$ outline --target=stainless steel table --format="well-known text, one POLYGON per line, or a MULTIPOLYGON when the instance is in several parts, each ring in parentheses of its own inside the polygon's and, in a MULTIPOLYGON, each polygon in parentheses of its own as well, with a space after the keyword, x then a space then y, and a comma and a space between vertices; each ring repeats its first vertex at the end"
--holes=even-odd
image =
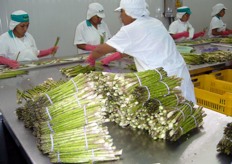
MULTIPOLYGON (((203 129, 194 131, 189 135, 182 138, 176 142, 154 141, 144 132, 136 131, 126 128, 122 128, 112 122, 105 125, 109 127, 110 134, 114 140, 114 145, 119 149, 123 149, 122 160, 108 163, 123 164, 166 164, 231 164, 232 160, 232 156, 221 155, 217 153, 216 146, 223 135, 223 130, 227 123, 232 122, 232 117, 228 117, 205 108, 207 115, 204 120, 205 124, 203 129)), ((2 80, 0 80, 0 109, 3 115, 3 119, 4 123, 27 159, 28 163, 43 164, 49 164, 50 162, 48 157, 43 155, 36 147, 36 139, 32 134, 30 130, 25 128, 22 121, 18 120, 15 111, 18 106, 16 102, 16 90, 17 88, 25 90, 41 83, 51 77, 56 80, 64 78, 59 71, 62 66, 56 66, 52 67, 31 70, 28 75, 24 75, 13 78, 2 80)), ((121 72, 126 71, 118 68, 105 67, 105 70, 113 72, 121 72)))

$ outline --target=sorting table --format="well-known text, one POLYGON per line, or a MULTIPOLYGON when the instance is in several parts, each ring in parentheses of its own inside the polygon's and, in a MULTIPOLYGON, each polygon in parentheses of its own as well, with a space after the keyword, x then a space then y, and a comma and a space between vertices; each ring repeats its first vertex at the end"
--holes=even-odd
MULTIPOLYGON (((204 119, 203 129, 193 131, 176 142, 158 141, 154 141, 146 132, 140 131, 135 131, 128 128, 122 128, 113 123, 108 123, 105 125, 109 127, 109 132, 113 139, 113 142, 117 149, 123 149, 122 159, 118 161, 108 162, 106 163, 119 164, 197 164, 231 164, 232 157, 217 153, 216 148, 217 143, 219 142, 223 135, 223 131, 226 124, 232 121, 232 118, 215 112, 208 109, 204 109, 207 115, 204 119)), ((28 74, 8 79, 0 80, 0 110, 3 116, 3 121, 8 130, 23 153, 28 162, 28 163, 43 164, 50 164, 49 158, 41 153, 36 146, 36 139, 32 134, 31 130, 25 128, 23 122, 17 119, 15 110, 19 106, 16 102, 16 92, 17 88, 23 90, 31 88, 31 86, 35 86, 52 77, 55 81, 65 77, 59 71, 62 66, 55 66, 51 67, 30 70, 28 74)), ((105 71, 116 72, 121 72, 128 71, 115 66, 116 67, 105 67, 105 71)))

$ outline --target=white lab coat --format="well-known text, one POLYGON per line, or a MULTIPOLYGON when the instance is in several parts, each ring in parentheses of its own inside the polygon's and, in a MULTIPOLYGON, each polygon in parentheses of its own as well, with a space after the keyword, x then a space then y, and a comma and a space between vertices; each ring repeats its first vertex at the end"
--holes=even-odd
POLYGON ((184 22, 183 22, 179 19, 176 20, 170 24, 169 29, 169 33, 171 34, 175 34, 180 33, 186 31, 190 32, 189 33, 189 37, 188 38, 184 37, 177 39, 174 41, 181 42, 179 41, 189 40, 193 38, 194 33, 194 29, 190 23, 188 22, 190 21, 184 22))
POLYGON ((11 59, 16 60, 18 54, 20 51, 17 61, 27 61, 38 60, 38 58, 37 56, 39 52, 36 46, 35 41, 31 34, 28 33, 27 32, 23 38, 19 38, 15 37, 16 36, 11 37, 8 32, 6 32, 0 36, 0 56, 3 56, 11 59))
MULTIPOLYGON (((88 23, 88 21, 84 20, 86 21, 82 21, 76 28, 75 36, 74 41, 74 45, 79 44, 86 44, 95 45, 99 45, 101 40, 101 36, 103 36, 104 40, 105 43, 111 36, 110 32, 106 23, 103 21, 98 25, 98 29, 97 29, 92 25, 88 23)), ((78 54, 87 53, 90 51, 86 51, 79 49, 78 50, 78 54)))
POLYGON ((181 89, 185 98, 195 103, 196 103, 194 92, 194 88, 192 83, 188 69, 184 60, 178 51, 176 47, 175 43, 162 23, 162 22, 157 19, 149 17, 144 18, 139 18, 132 23, 128 25, 122 27, 118 33, 109 40, 106 43, 119 51, 119 52, 127 54, 134 57, 134 60, 136 65, 137 71, 142 71, 162 67, 163 67, 166 72, 167 70, 168 76, 176 75, 179 77, 183 78, 181 89))
POLYGON ((215 37, 221 37, 219 36, 221 35, 217 36, 212 35, 212 29, 216 29, 217 27, 218 31, 219 32, 227 30, 226 29, 226 24, 221 20, 223 19, 219 19, 217 16, 213 16, 215 17, 212 17, 210 24, 210 29, 209 27, 208 35, 210 38, 215 37))

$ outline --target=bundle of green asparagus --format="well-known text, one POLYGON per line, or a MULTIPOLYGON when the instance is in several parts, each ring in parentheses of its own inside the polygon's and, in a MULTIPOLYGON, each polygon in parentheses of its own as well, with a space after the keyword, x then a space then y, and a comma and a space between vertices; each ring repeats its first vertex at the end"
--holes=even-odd
POLYGON ((95 82, 90 79, 87 74, 79 73, 81 74, 79 74, 73 78, 72 78, 63 84, 43 94, 35 99, 35 101, 39 101, 46 106, 47 106, 50 104, 61 101, 66 98, 76 93, 77 93, 79 97, 86 94, 87 92, 91 93, 94 91, 93 88, 95 82))
POLYGON ((227 154, 228 155, 232 155, 232 122, 230 123, 228 123, 224 130, 224 134, 222 139, 219 142, 217 146, 217 151, 221 153, 227 154))
POLYGON ((181 92, 180 90, 176 89, 174 89, 178 86, 180 86, 181 80, 181 78, 178 78, 173 76, 171 77, 166 77, 162 79, 164 80, 158 81, 155 83, 151 83, 153 82, 147 83, 144 87, 143 85, 139 86, 138 86, 134 89, 133 94, 138 102, 144 102, 148 100, 149 99, 157 98, 160 97, 172 94, 177 94, 181 92))
POLYGON ((93 83, 92 81, 88 82, 89 80, 88 75, 82 74, 78 74, 75 78, 71 78, 70 80, 66 82, 61 84, 54 88, 50 88, 49 90, 41 90, 41 92, 38 96, 34 97, 33 96, 31 100, 27 98, 27 101, 24 106, 17 109, 16 112, 18 116, 18 118, 24 121, 24 123, 25 127, 29 128, 33 128, 36 117, 35 116, 35 110, 39 111, 41 108, 46 107, 53 104, 57 102, 61 102, 65 99, 73 95, 78 97, 81 99, 82 97, 85 98, 94 94, 93 85, 94 81, 93 83))
POLYGON ((189 102, 185 102, 181 107, 176 109, 172 111, 167 114, 167 117, 169 121, 167 121, 168 124, 166 134, 167 139, 171 141, 175 141, 177 140, 183 135, 187 133, 193 129, 197 128, 201 128, 203 124, 203 117, 207 116, 206 115, 204 111, 202 109, 204 108, 202 107, 193 108, 189 102))
POLYGON ((194 40, 190 40, 182 42, 175 43, 178 45, 185 46, 189 46, 193 45, 202 44, 216 42, 220 42, 221 38, 206 38, 208 39, 204 38, 206 39, 194 40))
POLYGON ((8 70, 4 71, 0 71, 0 79, 4 79, 19 76, 17 75, 27 74, 28 72, 29 71, 21 70, 8 70))
POLYGON ((43 82, 43 83, 36 86, 30 89, 26 90, 21 90, 17 89, 17 101, 18 103, 22 103, 23 99, 24 100, 34 99, 34 97, 38 97, 41 94, 45 92, 47 92, 52 89, 66 82, 64 81, 66 80, 63 80, 55 81, 51 78, 47 80, 43 82))
POLYGON ((230 51, 213 51, 215 52, 202 53, 202 56, 205 63, 209 63, 220 62, 224 62, 230 60, 232 60, 232 52, 230 51))
POLYGON ((179 138, 193 129, 202 127, 203 122, 203 118, 205 115, 204 110, 203 112, 202 107, 194 108, 192 103, 187 101, 181 103, 177 106, 176 107, 172 106, 165 106, 153 107, 152 105, 152 108, 146 106, 142 108, 135 112, 137 114, 131 115, 126 119, 130 120, 130 126, 135 129, 141 129, 146 130, 148 131, 150 136, 155 140, 160 139, 164 139, 172 141, 175 141, 179 139, 179 138))
POLYGON ((204 62, 202 55, 193 53, 181 53, 181 54, 184 59, 186 63, 187 64, 194 65, 203 64, 204 62))
POLYGON ((95 71, 95 67, 92 67, 88 65, 86 66, 78 65, 74 65, 76 66, 71 66, 60 69, 60 71, 68 77, 73 77, 81 73, 89 73, 93 71, 95 71))
POLYGON ((220 39, 220 43, 232 44, 232 38, 230 37, 225 37, 227 38, 222 38, 220 39))
MULTIPOLYGON (((62 104, 64 105, 63 109, 61 103, 55 104, 35 112, 37 114, 35 115, 36 119, 34 123, 34 133, 37 137, 38 136, 52 132, 56 133, 59 132, 76 128, 82 126, 86 124, 93 123, 101 124, 107 121, 104 117, 105 113, 105 109, 102 102, 91 102, 92 100, 87 101, 83 100, 77 103, 77 100, 74 100, 74 102, 69 104, 62 104), (88 103, 81 106, 80 106, 82 102, 88 103)), ((98 100, 96 97, 94 100, 98 100)), ((70 101, 70 99, 69 99, 65 101, 70 101)))

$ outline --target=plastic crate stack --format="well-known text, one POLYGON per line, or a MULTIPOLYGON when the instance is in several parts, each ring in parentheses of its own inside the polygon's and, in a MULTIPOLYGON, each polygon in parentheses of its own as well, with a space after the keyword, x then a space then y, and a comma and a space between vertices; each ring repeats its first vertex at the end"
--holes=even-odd
POLYGON ((192 77, 192 81, 194 85, 195 89, 195 95, 197 100, 197 104, 201 106, 203 106, 207 108, 226 115, 228 116, 232 116, 232 69, 228 69, 220 71, 214 72, 210 74, 205 75, 201 75, 194 77, 192 77))

